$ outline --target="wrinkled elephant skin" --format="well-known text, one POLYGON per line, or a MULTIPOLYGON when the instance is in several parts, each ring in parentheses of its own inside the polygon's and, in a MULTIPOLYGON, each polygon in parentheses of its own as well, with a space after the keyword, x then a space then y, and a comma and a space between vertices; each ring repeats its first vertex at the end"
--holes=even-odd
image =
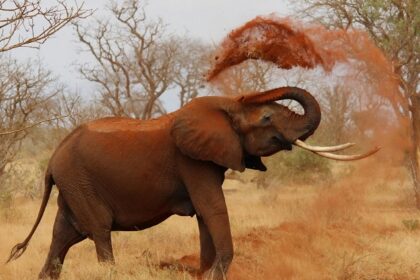
POLYGON ((196 98, 178 111, 153 120, 144 121, 127 118, 104 118, 81 125, 64 139, 51 158, 45 178, 46 188, 38 218, 27 239, 13 248, 10 260, 17 258, 23 253, 44 212, 53 185, 57 186, 59 193, 58 199, 59 207, 53 230, 53 238, 48 256, 39 278, 58 278, 66 253, 71 246, 87 238, 94 240, 99 261, 114 262, 110 233, 115 230, 128 231, 140 230, 156 225, 174 214, 184 216, 197 216, 201 248, 201 269, 206 279, 224 279, 233 257, 233 248, 228 215, 222 188, 225 171, 229 168, 240 171, 250 168, 265 171, 266 168, 259 157, 271 155, 281 150, 290 150, 292 143, 298 139, 304 140, 314 132, 320 121, 319 105, 309 93, 300 88, 286 87, 234 98, 224 97, 206 97, 196 98), (299 102, 305 111, 305 115, 299 115, 274 101, 283 99, 293 99, 299 102))

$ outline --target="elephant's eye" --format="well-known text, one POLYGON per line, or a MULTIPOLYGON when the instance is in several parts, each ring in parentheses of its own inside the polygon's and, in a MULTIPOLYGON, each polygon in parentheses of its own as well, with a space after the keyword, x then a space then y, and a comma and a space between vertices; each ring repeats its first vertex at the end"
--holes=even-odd
POLYGON ((265 113, 261 119, 261 123, 266 124, 271 122, 271 116, 272 114, 267 113, 266 115, 265 113))

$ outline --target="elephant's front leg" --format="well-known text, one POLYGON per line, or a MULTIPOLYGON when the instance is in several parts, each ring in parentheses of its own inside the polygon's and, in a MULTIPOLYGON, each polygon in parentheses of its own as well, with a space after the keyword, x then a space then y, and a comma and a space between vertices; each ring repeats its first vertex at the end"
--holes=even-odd
POLYGON ((210 269, 215 259, 216 251, 209 231, 201 216, 197 215, 197 219, 198 223, 200 238, 200 272, 204 272, 210 269))
POLYGON ((213 262, 209 270, 204 273, 204 279, 219 280, 226 279, 227 272, 233 258, 233 247, 228 216, 226 212, 214 212, 209 215, 203 215, 203 219, 205 223, 209 230, 211 237, 213 241, 215 250, 215 254, 213 262))
POLYGON ((229 221, 227 209, 221 185, 223 184, 224 174, 220 169, 200 166, 196 164, 184 179, 199 220, 201 249, 202 249, 201 255, 203 258, 201 263, 204 269, 208 269, 204 274, 204 279, 219 280, 226 279, 226 275, 230 264, 233 258, 233 247, 229 221))

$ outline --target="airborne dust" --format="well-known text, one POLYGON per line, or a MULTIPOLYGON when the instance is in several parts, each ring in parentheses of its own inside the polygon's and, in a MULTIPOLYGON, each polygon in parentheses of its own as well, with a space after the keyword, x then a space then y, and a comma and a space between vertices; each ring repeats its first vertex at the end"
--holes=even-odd
MULTIPOLYGON (((339 73, 341 84, 349 89, 338 94, 357 95, 357 104, 352 104, 354 108, 352 118, 355 124, 362 133, 359 138, 350 138, 356 143, 366 145, 380 145, 384 150, 371 159, 365 162, 383 162, 382 159, 387 159, 395 164, 402 164, 403 156, 409 145, 408 132, 408 121, 400 112, 400 107, 408 106, 398 93, 399 87, 399 81, 393 70, 394 66, 371 40, 365 32, 351 29, 347 30, 338 29, 330 30, 319 24, 310 24, 296 21, 289 18, 279 18, 275 16, 257 17, 231 32, 222 42, 215 55, 213 67, 208 73, 207 80, 216 86, 223 75, 229 75, 229 69, 249 59, 261 60, 271 62, 281 69, 290 69, 294 67, 311 68, 320 67, 326 76, 331 75, 339 67, 345 65, 346 73, 339 73)), ((379 169, 372 166, 368 169, 379 169)))
MULTIPOLYGON (((235 243, 248 244, 261 262, 258 271, 247 271, 246 259, 239 257, 234 263, 231 274, 234 279, 312 279, 316 276, 320 279, 363 279, 371 277, 392 277, 388 279, 415 279, 419 265, 399 260, 390 250, 387 256, 381 256, 387 249, 382 247, 380 240, 397 236, 401 223, 400 217, 390 221, 394 214, 386 215, 395 211, 405 217, 413 211, 414 195, 409 186, 409 180, 403 167, 404 157, 409 145, 408 120, 400 113, 400 107, 407 106, 398 94, 399 80, 394 74, 394 66, 364 32, 356 30, 327 29, 323 26, 269 16, 255 18, 230 33, 222 42, 214 58, 214 64, 207 77, 210 83, 217 85, 230 70, 248 59, 268 61, 283 69, 298 67, 309 69, 318 67, 326 77, 338 72, 342 87, 349 89, 336 94, 348 94, 353 101, 351 117, 354 134, 349 136, 346 141, 356 142, 362 151, 375 145, 381 145, 381 151, 370 158, 352 163, 344 163, 353 170, 349 176, 344 175, 329 186, 315 190, 312 198, 302 208, 302 212, 290 221, 285 220, 280 226, 269 229, 257 229, 235 243)), ((337 164, 337 169, 343 168, 343 164, 337 164)))

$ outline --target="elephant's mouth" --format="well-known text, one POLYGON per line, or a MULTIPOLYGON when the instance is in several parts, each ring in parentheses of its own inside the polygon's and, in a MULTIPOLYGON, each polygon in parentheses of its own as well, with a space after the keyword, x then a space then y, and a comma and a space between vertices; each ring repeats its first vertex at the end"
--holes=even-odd
POLYGON ((272 144, 270 148, 271 149, 265 150, 266 151, 260 153, 260 156, 265 157, 271 156, 272 155, 282 150, 288 150, 288 151, 292 150, 293 147, 292 144, 291 144, 287 142, 277 142, 273 144, 272 144))
POLYGON ((246 154, 244 159, 246 168, 263 171, 266 171, 267 169, 267 168, 261 160, 262 159, 258 156, 254 156, 246 154))
POLYGON ((293 149, 292 143, 288 142, 284 137, 280 135, 277 135, 272 137, 272 141, 276 147, 276 149, 277 151, 282 150, 289 150, 289 151, 293 149))
POLYGON ((279 148, 280 146, 281 150, 290 150, 288 151, 292 150, 293 147, 291 143, 286 142, 282 142, 281 144, 280 142, 279 148))

